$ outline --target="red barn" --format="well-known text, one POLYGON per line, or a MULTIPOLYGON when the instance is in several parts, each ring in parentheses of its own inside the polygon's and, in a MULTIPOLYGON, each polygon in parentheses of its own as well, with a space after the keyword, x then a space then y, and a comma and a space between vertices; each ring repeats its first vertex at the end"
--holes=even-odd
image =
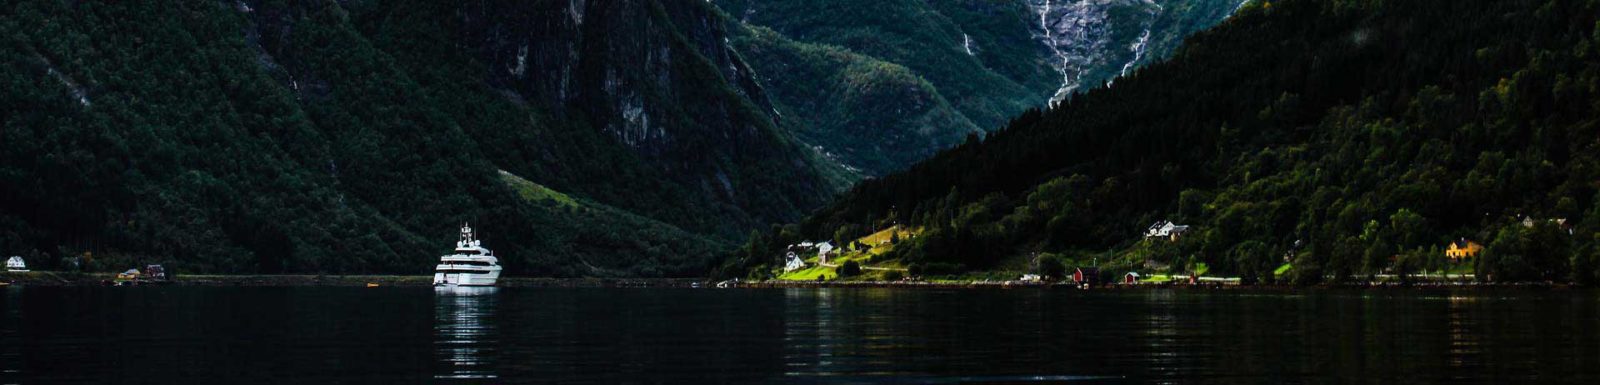
POLYGON ((1090 284, 1099 282, 1099 270, 1095 267, 1079 267, 1073 274, 1074 281, 1079 284, 1090 284))

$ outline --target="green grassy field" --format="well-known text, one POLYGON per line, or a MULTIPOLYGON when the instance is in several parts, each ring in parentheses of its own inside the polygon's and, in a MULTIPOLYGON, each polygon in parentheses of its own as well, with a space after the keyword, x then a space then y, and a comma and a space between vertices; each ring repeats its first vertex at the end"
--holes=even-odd
POLYGON ((537 201, 551 200, 562 206, 573 208, 579 207, 578 202, 568 195, 510 173, 501 169, 499 172, 503 181, 515 189, 519 196, 526 200, 537 201))
POLYGON ((813 281, 822 275, 827 280, 839 279, 835 267, 851 261, 857 262, 864 268, 861 275, 844 279, 853 281, 868 280, 880 280, 891 270, 904 274, 906 266, 899 260, 880 261, 877 257, 893 250, 896 245, 890 241, 897 235, 902 241, 917 236, 921 229, 909 229, 899 226, 891 227, 856 239, 850 244, 862 244, 864 248, 852 250, 843 244, 837 255, 829 258, 829 266, 823 266, 815 254, 802 256, 808 267, 803 269, 787 272, 777 271, 775 279, 781 281, 813 281))
POLYGON ((834 278, 838 276, 834 268, 830 267, 815 265, 813 263, 812 267, 797 270, 785 273, 777 278, 778 280, 789 281, 813 281, 820 277, 826 277, 823 279, 834 278))

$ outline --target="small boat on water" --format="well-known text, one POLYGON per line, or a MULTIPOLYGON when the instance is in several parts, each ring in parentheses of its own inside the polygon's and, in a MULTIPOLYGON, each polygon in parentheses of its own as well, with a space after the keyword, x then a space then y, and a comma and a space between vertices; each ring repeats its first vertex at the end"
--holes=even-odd
POLYGON ((433 282, 434 286, 494 286, 502 269, 492 251, 483 247, 480 240, 476 239, 471 227, 463 223, 461 230, 461 238, 457 243, 453 254, 441 256, 441 262, 437 266, 433 282))

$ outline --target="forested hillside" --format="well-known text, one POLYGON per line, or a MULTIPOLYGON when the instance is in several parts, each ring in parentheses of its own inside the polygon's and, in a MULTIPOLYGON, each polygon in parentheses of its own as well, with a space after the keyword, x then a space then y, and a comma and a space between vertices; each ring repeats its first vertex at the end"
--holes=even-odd
POLYGON ((966 135, 984 131, 954 108, 938 89, 909 68, 836 47, 792 41, 769 29, 756 26, 734 26, 745 33, 736 34, 733 43, 760 73, 784 119, 783 124, 805 143, 820 147, 823 153, 866 176, 881 175, 930 157, 938 151, 960 142, 966 135))
POLYGON ((314 1, 192 1, 172 3, 22 1, 0 7, 0 253, 25 256, 35 269, 122 269, 141 263, 162 263, 184 272, 411 273, 427 271, 451 243, 461 222, 471 221, 502 256, 510 274, 572 276, 648 276, 700 274, 712 253, 743 237, 748 226, 791 219, 820 204, 847 180, 847 174, 777 126, 778 117, 741 59, 726 47, 723 15, 702 2, 478 2, 390 1, 344 2, 314 1))
POLYGON ((1003 131, 970 140, 900 173, 862 183, 827 208, 796 225, 774 228, 746 245, 724 270, 727 274, 762 276, 787 244, 804 239, 851 239, 898 223, 919 233, 872 260, 894 260, 926 273, 992 269, 1003 264, 1042 266, 1098 264, 1109 269, 1186 273, 1201 270, 1258 281, 1321 282, 1370 275, 1464 270, 1493 281, 1593 281, 1600 247, 1600 126, 1600 1, 1585 0, 1441 1, 1334 1, 1286 0, 1253 2, 1220 26, 1193 36, 1170 58, 1053 108, 1019 115, 1003 131), (1440 249, 1463 239, 1486 245, 1482 252, 1464 261, 1447 260, 1440 249), (1163 219, 1191 226, 1180 238, 1144 238, 1146 227, 1163 219))

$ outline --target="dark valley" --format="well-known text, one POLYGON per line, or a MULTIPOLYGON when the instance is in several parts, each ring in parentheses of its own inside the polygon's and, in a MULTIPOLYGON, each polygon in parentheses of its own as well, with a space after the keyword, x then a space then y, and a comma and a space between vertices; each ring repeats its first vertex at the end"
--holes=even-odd
POLYGON ((1063 8, 1027 1, 709 3, 690 1, 198 1, 161 5, 90 2, 17 2, 3 7, 4 148, 0 156, 0 251, 24 257, 39 269, 109 271, 152 262, 201 273, 417 273, 427 271, 436 249, 463 223, 473 222, 509 261, 507 274, 562 277, 697 276, 721 262, 717 256, 748 239, 749 229, 798 220, 855 182, 899 169, 1002 124, 1006 117, 1044 106, 1058 90, 1101 82, 1170 51, 1183 36, 1220 21, 1238 5, 1217 1, 1110 1, 1063 8), (862 17, 842 26, 809 17, 834 6, 862 17))

